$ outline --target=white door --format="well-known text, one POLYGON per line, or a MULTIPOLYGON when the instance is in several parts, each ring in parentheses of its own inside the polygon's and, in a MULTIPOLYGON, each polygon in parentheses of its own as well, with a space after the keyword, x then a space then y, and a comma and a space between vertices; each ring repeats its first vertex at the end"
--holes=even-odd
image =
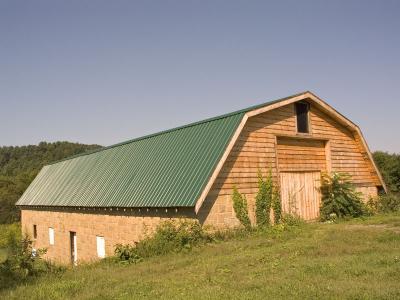
POLYGON ((285 172, 280 174, 282 210, 283 213, 287 213, 298 216, 305 220, 313 220, 318 218, 321 200, 320 190, 321 180, 321 175, 319 171, 315 172, 285 172))
POLYGON ((55 237, 53 236, 55 236, 54 232, 54 228, 49 228, 49 243, 50 245, 54 245, 54 241, 55 237))
POLYGON ((96 236, 97 252, 98 257, 101 258, 105 258, 105 242, 104 237, 100 236, 96 236))
POLYGON ((71 261, 73 265, 77 265, 77 237, 76 232, 70 232, 70 239, 71 257, 71 261))

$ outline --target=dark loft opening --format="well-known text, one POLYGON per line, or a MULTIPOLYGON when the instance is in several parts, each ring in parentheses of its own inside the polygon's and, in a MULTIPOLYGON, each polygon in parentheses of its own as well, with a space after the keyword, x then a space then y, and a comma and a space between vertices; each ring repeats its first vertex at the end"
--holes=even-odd
POLYGON ((37 237, 37 226, 35 225, 33 225, 33 238, 36 239, 37 237))
POLYGON ((297 131, 300 133, 309 133, 309 122, 308 118, 309 114, 308 115, 309 109, 309 103, 299 102, 295 104, 297 120, 297 131))

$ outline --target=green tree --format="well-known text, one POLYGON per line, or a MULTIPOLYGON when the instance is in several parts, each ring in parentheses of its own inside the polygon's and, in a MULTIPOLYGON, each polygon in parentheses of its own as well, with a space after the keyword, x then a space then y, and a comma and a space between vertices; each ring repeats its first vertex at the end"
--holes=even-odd
POLYGON ((400 154, 390 154, 386 152, 377 151, 373 153, 373 157, 381 173, 388 188, 390 193, 400 194, 400 154))
POLYGON ((15 203, 20 197, 32 181, 43 166, 49 163, 57 161, 67 157, 79 154, 88 151, 95 150, 101 146, 95 145, 87 145, 75 143, 63 142, 50 143, 42 142, 37 145, 33 145, 16 147, 0 147, 0 223, 11 223, 19 220, 19 212, 15 206, 15 203))

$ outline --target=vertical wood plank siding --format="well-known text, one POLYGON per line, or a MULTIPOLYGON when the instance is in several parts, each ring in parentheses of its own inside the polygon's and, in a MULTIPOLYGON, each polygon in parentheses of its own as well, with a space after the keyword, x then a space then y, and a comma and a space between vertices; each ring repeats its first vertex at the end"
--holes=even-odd
POLYGON ((321 172, 282 172, 280 175, 282 210, 285 213, 293 214, 299 216, 305 220, 316 220, 319 216, 319 208, 321 199, 319 191, 321 180, 321 172))

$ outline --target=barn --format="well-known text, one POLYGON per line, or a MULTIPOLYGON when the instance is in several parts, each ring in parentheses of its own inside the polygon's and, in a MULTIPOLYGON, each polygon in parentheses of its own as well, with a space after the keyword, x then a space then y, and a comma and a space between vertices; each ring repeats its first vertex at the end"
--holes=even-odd
POLYGON ((319 188, 321 173, 334 171, 349 173, 357 187, 367 199, 385 188, 360 129, 353 123, 311 92, 305 92, 184 126, 142 137, 73 157, 45 166, 16 204, 21 210, 22 229, 32 237, 36 248, 47 248, 47 258, 62 263, 89 261, 112 255, 116 243, 132 243, 139 240, 164 220, 192 219, 215 228, 228 228, 240 225, 234 214, 231 197, 234 184, 247 197, 250 215, 253 222, 258 169, 271 170, 275 182, 280 187, 282 207, 285 212, 295 213, 308 221, 318 218, 321 197, 319 188))

